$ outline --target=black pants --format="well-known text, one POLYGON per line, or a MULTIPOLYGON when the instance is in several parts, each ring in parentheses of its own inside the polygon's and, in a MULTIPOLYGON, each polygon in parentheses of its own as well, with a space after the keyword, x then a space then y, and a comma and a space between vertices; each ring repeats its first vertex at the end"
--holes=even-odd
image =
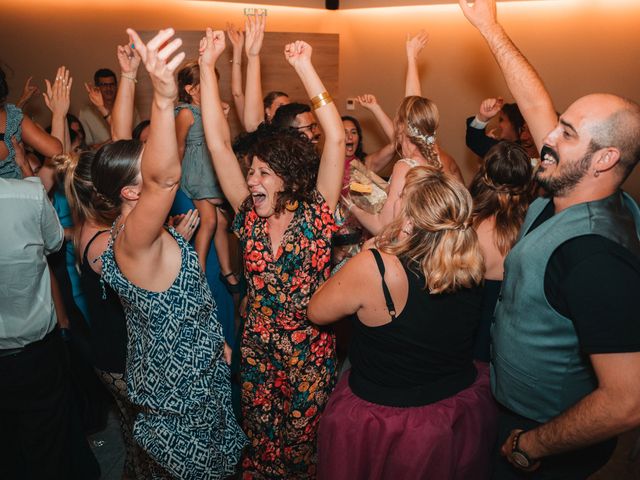
POLYGON ((493 480, 510 480, 521 479, 544 480, 584 480, 607 463, 615 448, 618 439, 609 440, 582 449, 558 455, 543 458, 540 466, 535 472, 526 473, 513 467, 506 459, 500 455, 500 449, 513 429, 531 430, 541 424, 534 421, 518 415, 505 408, 500 406, 498 417, 498 440, 494 450, 493 475, 493 480))
POLYGON ((70 433, 71 429, 70 414, 71 410, 68 360, 65 348, 59 335, 54 331, 42 340, 29 346, 23 351, 15 355, 0 357, 0 476, 3 480, 24 479, 67 479, 71 477, 70 433))

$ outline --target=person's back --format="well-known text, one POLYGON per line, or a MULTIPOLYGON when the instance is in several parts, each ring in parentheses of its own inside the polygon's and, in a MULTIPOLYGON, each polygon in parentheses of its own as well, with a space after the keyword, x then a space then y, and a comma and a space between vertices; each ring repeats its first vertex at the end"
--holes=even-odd
MULTIPOLYGON (((389 323, 373 327, 356 320, 349 356, 352 365, 350 385, 356 395, 374 403, 398 407, 418 406, 437 401, 456 393, 472 384, 476 376, 476 370, 472 361, 472 339, 480 319, 481 296, 479 287, 464 288, 452 293, 431 294, 424 289, 425 277, 411 269, 401 260, 401 264, 407 279, 408 291, 406 304, 389 323)), ((378 312, 381 317, 390 316, 385 310, 378 312)))
POLYGON ((68 380, 69 373, 63 344, 55 329, 57 319, 52 299, 50 274, 45 255, 60 248, 63 241, 63 230, 39 180, 0 179, 0 305, 0 430, 0 478, 70 478, 70 420, 68 380))

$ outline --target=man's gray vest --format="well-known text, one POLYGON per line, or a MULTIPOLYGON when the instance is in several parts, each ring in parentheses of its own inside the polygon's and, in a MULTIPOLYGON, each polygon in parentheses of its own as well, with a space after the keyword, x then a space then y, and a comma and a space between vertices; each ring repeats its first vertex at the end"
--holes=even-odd
POLYGON ((587 234, 597 234, 616 242, 640 259, 640 210, 632 198, 620 191, 602 200, 575 205, 555 215, 530 232, 525 234, 550 201, 549 199, 536 199, 529 208, 517 242, 505 260, 504 278, 492 328, 491 382, 494 395, 499 402, 519 415, 543 423, 564 411, 596 388, 597 381, 588 358, 581 350, 573 322, 555 311, 548 303, 544 291, 544 280, 547 264, 554 251, 567 240, 587 234))

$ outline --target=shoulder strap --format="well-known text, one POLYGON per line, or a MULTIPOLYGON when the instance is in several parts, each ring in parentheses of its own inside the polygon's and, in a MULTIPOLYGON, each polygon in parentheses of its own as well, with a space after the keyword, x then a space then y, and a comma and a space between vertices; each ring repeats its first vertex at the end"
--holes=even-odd
POLYGON ((101 230, 97 232, 96 232, 92 238, 89 241, 85 247, 82 258, 82 263, 85 263, 87 259, 87 254, 90 247, 96 238, 100 235, 104 233, 110 231, 108 230, 101 230))
POLYGON ((376 262, 381 275, 382 281, 382 288, 386 303, 387 308, 392 319, 395 320, 396 316, 395 307, 393 302, 388 288, 386 283, 384 279, 385 269, 383 261, 381 256, 377 249, 372 249, 370 250, 373 255, 376 262))

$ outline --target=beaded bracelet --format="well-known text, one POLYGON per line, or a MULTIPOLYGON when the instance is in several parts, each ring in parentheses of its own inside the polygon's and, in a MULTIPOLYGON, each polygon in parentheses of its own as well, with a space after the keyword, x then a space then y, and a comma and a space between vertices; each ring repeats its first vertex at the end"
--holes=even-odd
POLYGON ((135 83, 137 83, 137 79, 134 75, 130 75, 125 73, 121 73, 121 77, 124 78, 128 79, 134 82, 135 83))

